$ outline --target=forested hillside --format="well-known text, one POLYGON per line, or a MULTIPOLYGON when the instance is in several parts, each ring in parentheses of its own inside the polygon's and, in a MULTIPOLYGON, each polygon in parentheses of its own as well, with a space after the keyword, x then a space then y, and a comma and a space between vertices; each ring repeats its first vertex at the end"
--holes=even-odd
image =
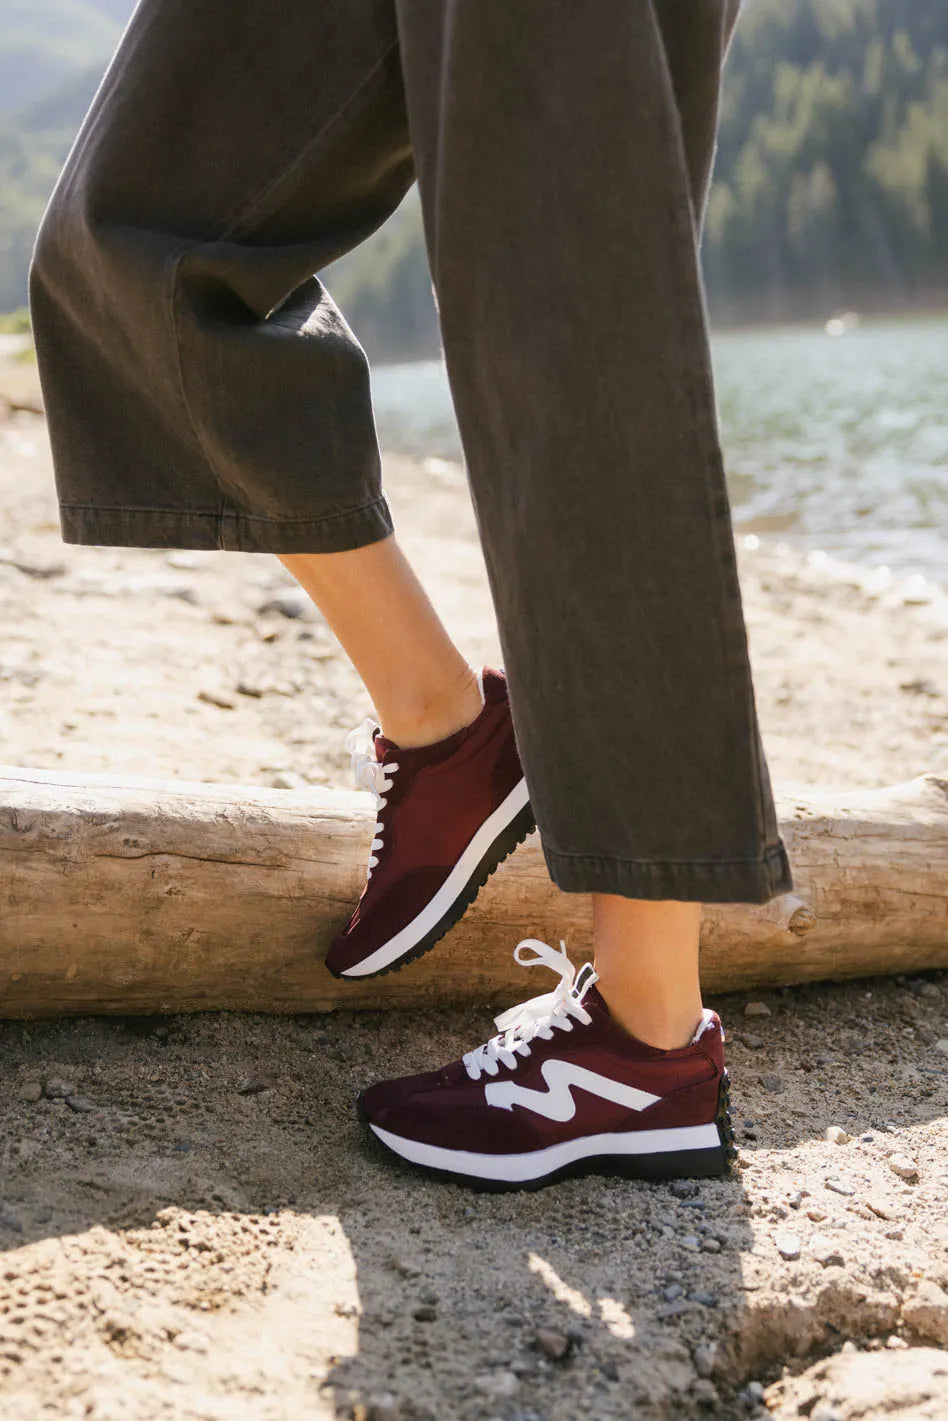
POLYGON ((734 314, 780 316, 843 305, 888 305, 948 295, 948 4, 940 0, 750 0, 737 30, 726 74, 716 180, 708 212, 705 253, 707 275, 716 307, 734 314))
MULTIPOLYGON (((883 308, 948 301, 948 4, 943 0, 746 0, 727 70, 716 180, 708 211, 704 256, 712 307, 718 318, 747 320, 821 314, 840 306, 883 308)), ((131 0, 0 0, 0 311, 23 303, 31 239, 48 191, 131 6, 131 0)), ((334 268, 332 286, 354 325, 376 355, 419 353, 433 348, 436 338, 416 202, 412 199, 378 238, 334 268)))
POLYGON ((131 0, 0 0, 0 311, 9 310, 25 301, 26 275, 35 228, 64 157, 132 7, 131 0))
POLYGON ((53 91, 57 85, 68 82, 83 68, 101 70, 103 59, 111 52, 120 28, 132 7, 128 0, 0 0, 0 113, 14 113, 53 91))

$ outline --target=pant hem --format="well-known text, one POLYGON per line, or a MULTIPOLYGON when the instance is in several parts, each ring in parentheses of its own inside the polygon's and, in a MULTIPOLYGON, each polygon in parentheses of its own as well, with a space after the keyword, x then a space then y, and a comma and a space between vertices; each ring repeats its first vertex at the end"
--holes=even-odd
POLYGON ((636 899, 694 901, 710 903, 736 902, 762 904, 793 889, 792 874, 784 846, 770 847, 760 860, 681 861, 651 861, 615 860, 601 857, 566 854, 543 848, 551 879, 562 891, 574 893, 605 893, 636 899))
POLYGON ((205 550, 222 550, 279 554, 342 552, 375 543, 393 534, 393 522, 384 496, 363 507, 314 519, 277 520, 249 515, 226 508, 216 511, 114 508, 61 503, 60 516, 63 540, 71 544, 205 550))

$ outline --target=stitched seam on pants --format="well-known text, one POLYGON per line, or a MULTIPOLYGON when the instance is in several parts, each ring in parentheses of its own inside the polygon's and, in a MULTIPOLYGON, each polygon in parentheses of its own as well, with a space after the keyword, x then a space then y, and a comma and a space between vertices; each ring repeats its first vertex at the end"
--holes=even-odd
POLYGON ((230 219, 219 234, 215 236, 208 230, 203 237, 186 239, 169 254, 165 267, 166 274, 170 271, 170 296, 167 313, 170 319, 170 337, 175 351, 177 372, 183 407, 198 445, 221 490, 219 545, 223 549, 223 524, 225 516, 235 516, 227 512, 228 496, 217 473, 217 464, 206 444, 191 404, 185 380, 181 334, 178 316, 182 262, 187 252, 205 245, 211 240, 223 241, 234 235, 239 227, 279 183, 285 181, 329 134, 376 78, 391 54, 398 46, 397 36, 370 69, 345 103, 341 105, 312 138, 307 141, 290 164, 280 168, 273 178, 250 200, 238 214, 230 219))
POLYGON ((125 513, 182 517, 215 518, 219 517, 219 509, 176 509, 172 508, 76 503, 60 500, 59 506, 64 509, 101 513, 125 513))
POLYGON ((603 855, 574 853, 552 849, 547 850, 550 857, 606 865, 624 865, 648 869, 683 868, 722 868, 756 866, 765 866, 773 859, 783 859, 785 850, 780 846, 770 847, 761 858, 696 859, 698 858, 656 860, 628 858, 615 858, 603 855))
POLYGON ((245 206, 227 225, 216 240, 227 240, 234 236, 239 228, 253 213, 255 209, 282 182, 289 178, 314 149, 318 147, 376 79, 393 51, 397 50, 399 41, 397 35, 370 68, 350 96, 303 146, 289 165, 282 167, 265 186, 245 206))
MULTIPOLYGON (((690 373, 685 385, 691 407, 693 430, 700 429, 710 444, 710 459, 705 459, 704 439, 696 439, 710 526, 715 547, 715 564, 724 608, 732 608, 736 604, 744 617, 732 535, 723 538, 714 498, 720 487, 728 499, 715 414, 713 383, 707 361, 703 365, 700 382, 691 376, 692 362, 683 358, 682 367, 690 373)), ((680 122, 675 123, 665 114, 666 137, 670 146, 676 150, 678 178, 686 183, 676 202, 669 193, 668 208, 672 230, 677 233, 680 245, 694 257, 697 279, 679 288, 679 339, 684 357, 694 342, 707 340, 707 326, 701 298, 700 245, 697 218, 687 187, 687 157, 667 54, 660 27, 652 9, 652 22, 655 29, 666 86, 671 96, 671 105, 680 122)), ((736 668, 732 661, 731 628, 721 625, 722 645, 728 675, 738 668, 747 678, 748 693, 743 695, 742 718, 754 769, 755 783, 754 803, 757 833, 762 842, 766 841, 766 815, 764 801, 764 782, 754 704, 752 675, 744 628, 744 645, 736 668)))
MULTIPOLYGON (((319 525, 350 518, 385 506, 386 500, 384 495, 373 501, 331 514, 292 518, 271 518, 266 516, 227 511, 226 516, 239 522, 246 521, 260 522, 280 526, 311 524, 319 525)), ((104 513, 121 513, 214 519, 221 518, 220 509, 210 510, 179 509, 136 506, 89 504, 60 501, 60 507, 71 510, 104 513)))

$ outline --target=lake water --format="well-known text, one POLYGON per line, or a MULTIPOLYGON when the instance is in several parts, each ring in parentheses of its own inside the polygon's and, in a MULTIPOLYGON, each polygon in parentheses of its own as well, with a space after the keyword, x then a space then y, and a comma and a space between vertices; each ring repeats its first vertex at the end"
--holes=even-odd
MULTIPOLYGON (((737 528, 874 566, 887 564, 896 575, 918 573, 948 585, 948 318, 866 322, 834 338, 818 325, 723 333, 714 338, 716 385, 733 511, 737 528)), ((382 447, 410 454, 460 461, 461 451, 444 369, 439 361, 376 368, 372 378, 382 447)))

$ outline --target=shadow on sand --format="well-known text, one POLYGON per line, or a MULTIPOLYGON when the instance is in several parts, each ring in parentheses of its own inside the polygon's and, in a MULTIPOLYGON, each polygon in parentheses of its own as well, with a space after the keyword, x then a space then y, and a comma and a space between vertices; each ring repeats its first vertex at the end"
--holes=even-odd
MULTIPOLYGON (((930 1063, 917 1013, 944 1014, 945 989, 935 1001, 883 982, 766 993, 773 1015, 753 1022, 742 1017, 743 998, 714 1003, 734 1026, 730 1062, 742 1166, 728 1180, 652 1185, 587 1177, 535 1194, 473 1194, 396 1168, 364 1136, 352 1109, 356 1091, 370 1079, 442 1063, 480 1038, 486 1025, 483 1013, 340 1014, 329 1019, 213 1016, 0 1024, 0 1385, 8 1396, 10 1420, 49 1414, 124 1417, 355 1417, 358 1421, 571 1421, 583 1417, 752 1415, 753 1398, 737 1395, 749 1377, 767 1380, 792 1356, 836 1350, 845 1334, 885 1336, 897 1317, 849 1266, 813 1266, 798 1275, 769 1245, 775 1228, 813 1229, 803 1216, 808 1204, 826 1208, 822 1228, 843 1241, 843 1263, 855 1262, 849 1213, 865 1190, 817 1197, 805 1142, 821 1139, 827 1123, 870 1134, 836 1173, 856 1170, 894 1131, 948 1114, 948 1074, 930 1063), (858 1292, 862 1320, 853 1324, 845 1299, 858 1292), (814 1295, 812 1269, 825 1279, 814 1295)), ((873 1215, 865 1229, 894 1227, 873 1215)))

